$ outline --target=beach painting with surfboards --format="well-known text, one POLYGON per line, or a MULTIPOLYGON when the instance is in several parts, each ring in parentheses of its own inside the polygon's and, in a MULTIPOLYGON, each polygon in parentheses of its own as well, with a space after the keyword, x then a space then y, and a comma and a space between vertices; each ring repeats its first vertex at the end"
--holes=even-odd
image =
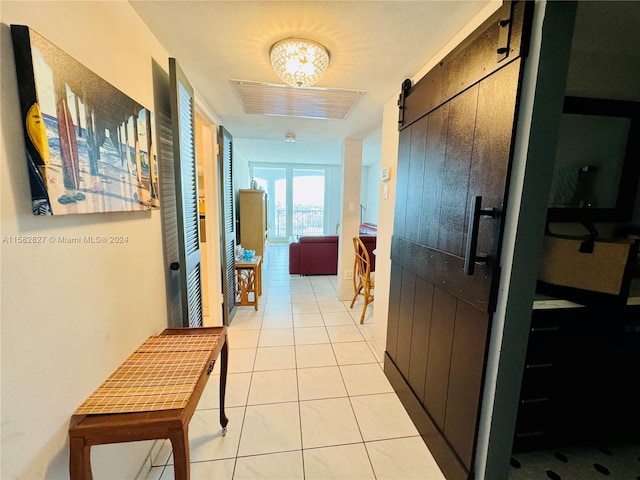
POLYGON ((105 212, 159 209, 158 175, 153 113, 120 91, 28 27, 20 25, 11 25, 31 191, 33 213, 37 215, 58 215, 105 212))

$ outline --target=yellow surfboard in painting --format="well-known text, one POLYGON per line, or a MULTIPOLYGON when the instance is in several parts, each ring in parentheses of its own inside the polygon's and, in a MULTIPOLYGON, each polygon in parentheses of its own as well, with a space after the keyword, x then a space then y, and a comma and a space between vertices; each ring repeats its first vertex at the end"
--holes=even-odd
POLYGON ((41 113, 38 103, 34 103, 30 108, 27 114, 26 123, 26 128, 30 139, 40 155, 42 162, 46 165, 48 165, 50 160, 49 153, 49 149, 44 122, 41 113))

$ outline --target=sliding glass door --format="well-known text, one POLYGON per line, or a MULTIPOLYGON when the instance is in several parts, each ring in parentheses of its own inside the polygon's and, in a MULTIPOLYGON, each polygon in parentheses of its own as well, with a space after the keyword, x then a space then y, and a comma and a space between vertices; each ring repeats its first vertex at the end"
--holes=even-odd
POLYGON ((252 166, 252 175, 258 186, 266 190, 269 196, 269 236, 272 241, 287 241, 290 237, 313 234, 324 234, 326 227, 326 206, 325 170, 321 168, 309 168, 285 166, 281 167, 261 166, 252 166))
POLYGON ((325 176, 323 170, 300 169, 293 169, 293 178, 292 227, 292 234, 295 236, 314 234, 324 234, 325 189, 325 176))

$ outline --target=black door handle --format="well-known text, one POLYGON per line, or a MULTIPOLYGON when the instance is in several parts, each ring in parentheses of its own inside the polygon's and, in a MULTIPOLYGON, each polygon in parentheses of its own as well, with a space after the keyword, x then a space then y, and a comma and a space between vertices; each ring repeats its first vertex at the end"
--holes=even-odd
POLYGON ((464 265, 464 273, 468 275, 473 275, 475 270, 475 262, 486 262, 488 259, 488 255, 477 253, 477 247, 479 224, 480 216, 495 218, 498 214, 500 210, 496 208, 482 209, 482 196, 475 196, 471 198, 470 207, 470 213, 464 265))
POLYGON ((170 269, 174 271, 178 271, 180 269, 180 265, 179 262, 172 262, 170 265, 170 269))

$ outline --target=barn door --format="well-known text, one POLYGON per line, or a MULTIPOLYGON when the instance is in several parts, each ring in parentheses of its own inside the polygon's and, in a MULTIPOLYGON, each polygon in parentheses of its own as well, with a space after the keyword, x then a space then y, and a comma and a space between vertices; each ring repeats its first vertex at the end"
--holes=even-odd
POLYGON ((530 16, 527 2, 506 3, 498 12, 414 86, 406 80, 400 100, 400 135, 394 227, 391 254, 392 261, 387 348, 385 371, 448 480, 472 478, 485 362, 492 315, 500 279, 499 259, 520 79, 530 16))
POLYGON ((223 295, 223 324, 228 326, 235 312, 235 224, 234 201, 233 174, 232 168, 233 162, 233 137, 222 125, 219 129, 219 190, 221 197, 218 202, 221 207, 220 218, 220 228, 221 236, 220 243, 223 295))
POLYGON ((169 58, 170 76, 170 100, 173 137, 173 148, 176 197, 176 211, 178 231, 178 242, 179 260, 171 264, 171 269, 177 271, 180 277, 183 326, 196 327, 202 326, 201 258, 199 233, 198 192, 194 118, 195 112, 193 89, 174 58, 169 58))

